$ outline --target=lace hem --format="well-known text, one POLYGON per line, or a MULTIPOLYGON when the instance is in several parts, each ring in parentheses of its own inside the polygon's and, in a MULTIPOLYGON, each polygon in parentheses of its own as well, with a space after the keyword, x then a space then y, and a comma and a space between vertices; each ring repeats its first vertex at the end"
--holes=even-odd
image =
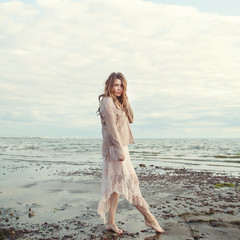
POLYGON ((120 183, 112 184, 106 188, 104 192, 98 205, 98 213, 106 224, 105 215, 108 211, 109 213, 110 205, 110 197, 113 192, 117 192, 120 196, 124 196, 128 202, 138 206, 141 206, 147 209, 150 208, 148 204, 142 196, 142 195, 139 188, 138 181, 133 184, 133 181, 131 177, 129 177, 128 180, 120 183))

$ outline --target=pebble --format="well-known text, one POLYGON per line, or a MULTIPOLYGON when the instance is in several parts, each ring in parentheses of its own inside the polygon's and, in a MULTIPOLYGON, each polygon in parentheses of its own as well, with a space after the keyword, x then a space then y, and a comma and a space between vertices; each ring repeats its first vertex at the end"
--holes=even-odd
POLYGON ((35 216, 34 213, 30 212, 28 216, 30 217, 28 218, 31 218, 35 216))

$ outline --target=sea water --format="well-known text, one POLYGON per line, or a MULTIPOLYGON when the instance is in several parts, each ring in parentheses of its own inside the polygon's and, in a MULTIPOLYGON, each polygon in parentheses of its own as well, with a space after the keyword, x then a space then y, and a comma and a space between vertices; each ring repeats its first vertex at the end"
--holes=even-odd
MULTIPOLYGON (((195 170, 212 170, 223 171, 229 173, 236 174, 240 174, 240 139, 135 139, 136 143, 129 145, 129 150, 132 161, 135 167, 141 164, 163 167, 191 168, 195 170)), ((28 138, 0 137, 0 161, 2 167, 6 162, 31 163, 45 165, 49 164, 61 166, 65 169, 74 169, 94 167, 101 167, 102 161, 101 150, 102 140, 97 138, 28 138)))

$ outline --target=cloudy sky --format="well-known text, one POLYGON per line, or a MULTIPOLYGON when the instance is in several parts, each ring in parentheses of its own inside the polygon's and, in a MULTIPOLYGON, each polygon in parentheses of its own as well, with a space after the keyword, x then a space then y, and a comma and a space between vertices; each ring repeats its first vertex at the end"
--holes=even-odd
POLYGON ((101 126, 96 111, 98 107, 98 95, 102 93, 105 80, 112 71, 121 71, 128 79, 128 93, 135 115, 135 123, 131 126, 135 137, 177 138, 182 137, 240 137, 240 4, 238 0, 129 0, 58 0, 14 1, 0 0, 0 136, 101 137, 101 126))

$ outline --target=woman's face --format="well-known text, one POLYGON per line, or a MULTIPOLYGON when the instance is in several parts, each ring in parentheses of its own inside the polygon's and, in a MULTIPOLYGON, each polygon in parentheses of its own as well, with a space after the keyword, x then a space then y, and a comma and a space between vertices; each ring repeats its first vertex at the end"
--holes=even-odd
POLYGON ((121 96, 123 92, 123 88, 122 81, 119 79, 115 79, 113 89, 113 93, 115 97, 119 97, 121 96))

